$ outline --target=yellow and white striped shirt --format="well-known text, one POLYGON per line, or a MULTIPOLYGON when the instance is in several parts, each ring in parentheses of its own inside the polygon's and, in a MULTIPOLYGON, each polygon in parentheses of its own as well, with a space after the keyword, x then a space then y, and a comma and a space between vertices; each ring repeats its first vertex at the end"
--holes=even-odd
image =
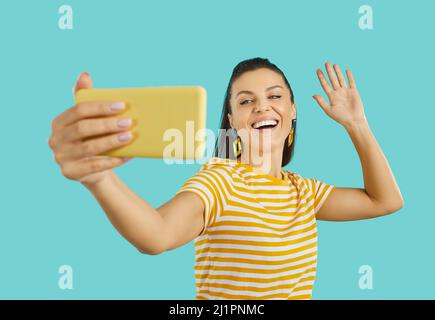
POLYGON ((239 161, 213 157, 206 162, 176 193, 189 191, 198 195, 203 202, 205 227, 195 240, 195 265, 196 299, 311 299, 317 264, 317 229, 315 215, 335 186, 310 178, 304 178, 296 173, 281 169, 284 179, 279 179, 271 175, 258 173, 250 166, 239 161))

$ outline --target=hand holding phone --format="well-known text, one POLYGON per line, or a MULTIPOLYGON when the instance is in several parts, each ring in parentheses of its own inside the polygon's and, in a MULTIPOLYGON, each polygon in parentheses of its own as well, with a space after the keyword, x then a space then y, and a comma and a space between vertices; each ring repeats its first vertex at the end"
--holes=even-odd
MULTIPOLYGON (((112 149, 129 144, 132 140, 132 134, 129 130, 130 126, 129 121, 119 115, 125 110, 123 101, 105 101, 81 102, 77 103, 63 112, 52 121, 52 131, 48 143, 53 152, 55 160, 60 167, 63 175, 70 179, 79 181, 86 185, 96 184, 108 176, 113 168, 121 165, 126 162, 125 158, 102 156, 100 154, 112 149)), ((77 81, 73 90, 75 95, 78 91, 92 89, 92 78, 86 73, 82 73, 77 81)))

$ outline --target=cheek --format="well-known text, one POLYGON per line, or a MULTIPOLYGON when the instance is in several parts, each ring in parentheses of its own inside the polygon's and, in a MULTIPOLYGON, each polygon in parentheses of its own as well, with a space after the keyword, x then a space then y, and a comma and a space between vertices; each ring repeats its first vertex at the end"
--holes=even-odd
POLYGON ((238 110, 237 113, 233 114, 233 118, 236 128, 244 128, 248 126, 248 122, 250 114, 247 112, 243 110, 238 110))
POLYGON ((290 133, 292 116, 291 113, 291 109, 287 106, 279 106, 281 107, 277 107, 277 111, 278 111, 281 117, 282 124, 281 127, 283 132, 287 135, 290 133))
POLYGON ((279 105, 277 108, 278 112, 280 113, 283 118, 290 118, 291 114, 291 107, 290 109, 289 104, 282 104, 284 105, 279 105))

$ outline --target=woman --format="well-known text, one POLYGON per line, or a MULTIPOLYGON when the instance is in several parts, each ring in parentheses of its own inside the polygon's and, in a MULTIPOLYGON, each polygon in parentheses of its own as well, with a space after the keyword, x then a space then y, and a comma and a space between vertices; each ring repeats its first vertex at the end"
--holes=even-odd
MULTIPOLYGON (((122 102, 81 103, 73 106, 54 119, 49 144, 65 177, 81 182, 95 197, 116 229, 142 253, 157 254, 174 249, 195 239, 195 273, 198 299, 311 299, 315 277, 317 257, 317 235, 316 220, 347 221, 379 217, 396 211, 403 207, 403 199, 387 162, 368 125, 352 73, 347 69, 348 86, 339 66, 325 63, 330 85, 321 70, 317 69, 317 75, 330 103, 318 95, 313 97, 328 116, 343 126, 351 137, 361 161, 365 188, 341 188, 282 169, 292 159, 296 130, 296 106, 292 90, 283 72, 266 59, 255 58, 240 62, 234 69, 226 92, 221 128, 234 133, 234 153, 226 146, 227 134, 217 140, 215 156, 207 161, 193 177, 186 181, 174 197, 158 208, 154 208, 125 185, 111 169, 123 164, 127 159, 95 156, 102 152, 130 142, 131 134, 128 129, 132 122, 127 119, 118 120, 116 116, 123 108, 122 102)), ((78 78, 75 90, 92 87, 91 77, 85 73, 78 78)))

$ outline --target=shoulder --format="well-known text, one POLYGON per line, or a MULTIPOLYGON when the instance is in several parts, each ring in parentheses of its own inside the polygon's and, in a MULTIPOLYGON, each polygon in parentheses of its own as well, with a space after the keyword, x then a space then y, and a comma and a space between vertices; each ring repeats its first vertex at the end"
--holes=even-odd
POLYGON ((284 172, 292 183, 300 185, 298 184, 304 183, 304 179, 306 179, 299 174, 299 173, 291 171, 284 169, 283 170, 284 172))
POLYGON ((231 160, 213 157, 204 162, 191 178, 187 182, 196 181, 202 181, 207 182, 214 187, 218 186, 225 180, 227 181, 231 179, 235 165, 231 160))
POLYGON ((204 164, 204 165, 211 166, 225 166, 232 167, 236 166, 238 162, 235 160, 225 158, 215 157, 211 157, 211 158, 207 160, 204 164))
POLYGON ((237 163, 235 160, 228 159, 215 157, 212 157, 203 164, 199 170, 200 171, 216 171, 214 172, 221 171, 225 171, 230 172, 236 169, 237 163))
POLYGON ((289 170, 284 170, 284 171, 287 175, 291 183, 298 191, 298 193, 301 192, 301 193, 306 195, 311 192, 315 189, 316 179, 308 177, 306 177, 296 172, 288 171, 289 170))
POLYGON ((317 178, 313 177, 306 177, 301 175, 297 173, 290 173, 291 179, 296 188, 300 191, 302 195, 311 196, 311 195, 316 198, 321 198, 326 195, 328 195, 335 186, 331 184, 317 178))

